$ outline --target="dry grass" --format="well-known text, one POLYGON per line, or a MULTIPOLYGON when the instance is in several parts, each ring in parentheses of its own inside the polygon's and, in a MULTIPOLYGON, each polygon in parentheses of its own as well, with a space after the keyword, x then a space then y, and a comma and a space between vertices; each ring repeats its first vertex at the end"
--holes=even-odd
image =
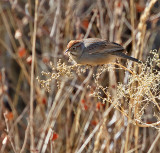
POLYGON ((149 152, 160 153, 160 58, 159 39, 160 31, 159 16, 160 3, 155 0, 147 1, 103 0, 90 0, 86 1, 78 0, 66 0, 34 1, 28 0, 14 1, 10 0, 8 1, 2 0, 0 3, 0 30, 1 34, 0 39, 0 98, 1 102, 0 113, 0 152, 8 153, 13 152, 17 153, 30 152, 46 152, 50 153, 57 152, 64 153, 76 152, 113 153, 149 152), (121 44, 125 47, 129 54, 143 61, 143 64, 136 64, 126 60, 119 61, 106 65, 94 67, 74 65, 63 53, 68 42, 72 39, 83 39, 81 38, 96 37, 104 38, 121 44))

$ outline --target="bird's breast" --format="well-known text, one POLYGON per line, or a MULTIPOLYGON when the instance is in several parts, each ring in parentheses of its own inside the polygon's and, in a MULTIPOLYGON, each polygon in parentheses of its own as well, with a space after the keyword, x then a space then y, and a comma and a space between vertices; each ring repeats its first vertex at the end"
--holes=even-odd
POLYGON ((108 54, 104 55, 100 54, 89 54, 85 53, 87 54, 84 53, 77 62, 78 64, 82 64, 86 65, 84 64, 93 65, 100 65, 107 64, 111 62, 116 59, 116 56, 108 54))

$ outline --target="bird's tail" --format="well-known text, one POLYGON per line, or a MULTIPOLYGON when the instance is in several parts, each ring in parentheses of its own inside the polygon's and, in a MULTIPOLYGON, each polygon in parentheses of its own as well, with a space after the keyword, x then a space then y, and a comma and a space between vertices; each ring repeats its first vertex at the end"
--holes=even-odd
POLYGON ((125 58, 131 60, 138 63, 142 63, 143 62, 135 58, 129 56, 121 52, 115 52, 112 54, 123 58, 125 58))

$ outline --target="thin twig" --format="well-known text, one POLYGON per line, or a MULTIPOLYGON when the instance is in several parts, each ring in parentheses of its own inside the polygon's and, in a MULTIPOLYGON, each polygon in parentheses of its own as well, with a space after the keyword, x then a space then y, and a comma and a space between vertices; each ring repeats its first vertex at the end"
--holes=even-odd
POLYGON ((84 37, 84 39, 88 37, 92 27, 92 25, 97 15, 98 11, 96 10, 95 10, 90 22, 89 23, 87 31, 84 37))
POLYGON ((48 114, 45 124, 43 128, 43 131, 40 137, 40 139, 37 146, 37 149, 40 151, 42 147, 43 143, 43 142, 45 138, 46 131, 48 127, 53 113, 60 97, 61 97, 63 90, 65 86, 65 83, 67 82, 62 82, 59 90, 57 93, 52 105, 52 106, 48 114))
POLYGON ((30 150, 34 150, 34 138, 33 123, 33 110, 34 94, 34 72, 35 56, 35 49, 36 39, 37 23, 38 16, 37 12, 38 6, 38 0, 36 0, 35 3, 35 11, 34 26, 33 35, 32 50, 32 57, 31 72, 31 85, 30 89, 31 87, 30 92, 30 136, 31 134, 30 140, 31 144, 30 146, 30 150))
POLYGON ((160 136, 160 130, 159 132, 152 144, 147 153, 151 153, 151 152, 153 149, 158 140, 159 140, 160 136))
POLYGON ((21 147, 20 153, 23 153, 25 149, 27 142, 28 136, 29 134, 30 124, 29 121, 25 132, 25 136, 22 148, 21 147))
POLYGON ((116 104, 116 100, 115 102, 111 104, 111 105, 103 114, 103 119, 101 121, 94 129, 88 137, 80 148, 77 152, 77 153, 81 153, 84 149, 86 146, 90 141, 95 134, 98 130, 101 125, 102 125, 104 117, 105 119, 107 115, 108 117, 108 115, 112 109, 113 109, 115 104, 116 104))
POLYGON ((8 134, 8 137, 14 152, 17 153, 17 151, 15 147, 13 142, 12 137, 9 131, 10 131, 7 117, 5 116, 8 114, 4 113, 4 117, 6 125, 6 130, 8 134))

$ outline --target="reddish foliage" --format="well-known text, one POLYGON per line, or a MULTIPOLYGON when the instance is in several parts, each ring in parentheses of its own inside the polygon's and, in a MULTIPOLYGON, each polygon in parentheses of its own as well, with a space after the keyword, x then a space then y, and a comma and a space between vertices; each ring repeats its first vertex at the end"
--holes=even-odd
POLYGON ((84 110, 88 110, 88 105, 84 104, 83 108, 84 106, 84 110))
POLYGON ((86 29, 88 28, 89 22, 87 19, 84 19, 82 22, 83 27, 86 29))
POLYGON ((120 0, 117 5, 119 7, 121 7, 122 3, 120 0))
POLYGON ((91 125, 96 126, 97 125, 97 121, 96 120, 92 120, 91 123, 91 125))
POLYGON ((96 107, 97 110, 99 110, 104 107, 105 107, 105 104, 101 103, 102 102, 97 102, 96 107))
POLYGON ((8 120, 12 120, 13 118, 14 117, 12 112, 9 112, 5 115, 8 120))
POLYGON ((56 141, 54 140, 58 139, 59 134, 58 136, 58 134, 54 132, 52 136, 51 137, 51 141, 56 141))
POLYGON ((155 122, 151 121, 147 121, 146 124, 153 124, 155 122))
POLYGON ((89 107, 87 106, 90 104, 86 103, 86 102, 83 98, 81 101, 82 107, 84 110, 88 110, 89 107))
POLYGON ((81 101, 82 104, 85 104, 85 100, 83 98, 81 101))
POLYGON ((43 97, 42 100, 42 104, 44 104, 45 106, 46 102, 47 102, 45 97, 43 97))
POLYGON ((142 12, 143 12, 145 7, 138 4, 136 4, 136 8, 137 12, 141 13, 142 12))
POLYGON ((107 105, 105 103, 101 103, 102 107, 105 107, 107 105))
POLYGON ((114 89, 117 87, 114 85, 110 86, 114 89))
POLYGON ((99 111, 101 107, 101 102, 98 102, 96 105, 96 107, 99 111))
POLYGON ((20 47, 18 50, 18 54, 20 58, 23 58, 26 54, 26 49, 24 47, 20 47))

